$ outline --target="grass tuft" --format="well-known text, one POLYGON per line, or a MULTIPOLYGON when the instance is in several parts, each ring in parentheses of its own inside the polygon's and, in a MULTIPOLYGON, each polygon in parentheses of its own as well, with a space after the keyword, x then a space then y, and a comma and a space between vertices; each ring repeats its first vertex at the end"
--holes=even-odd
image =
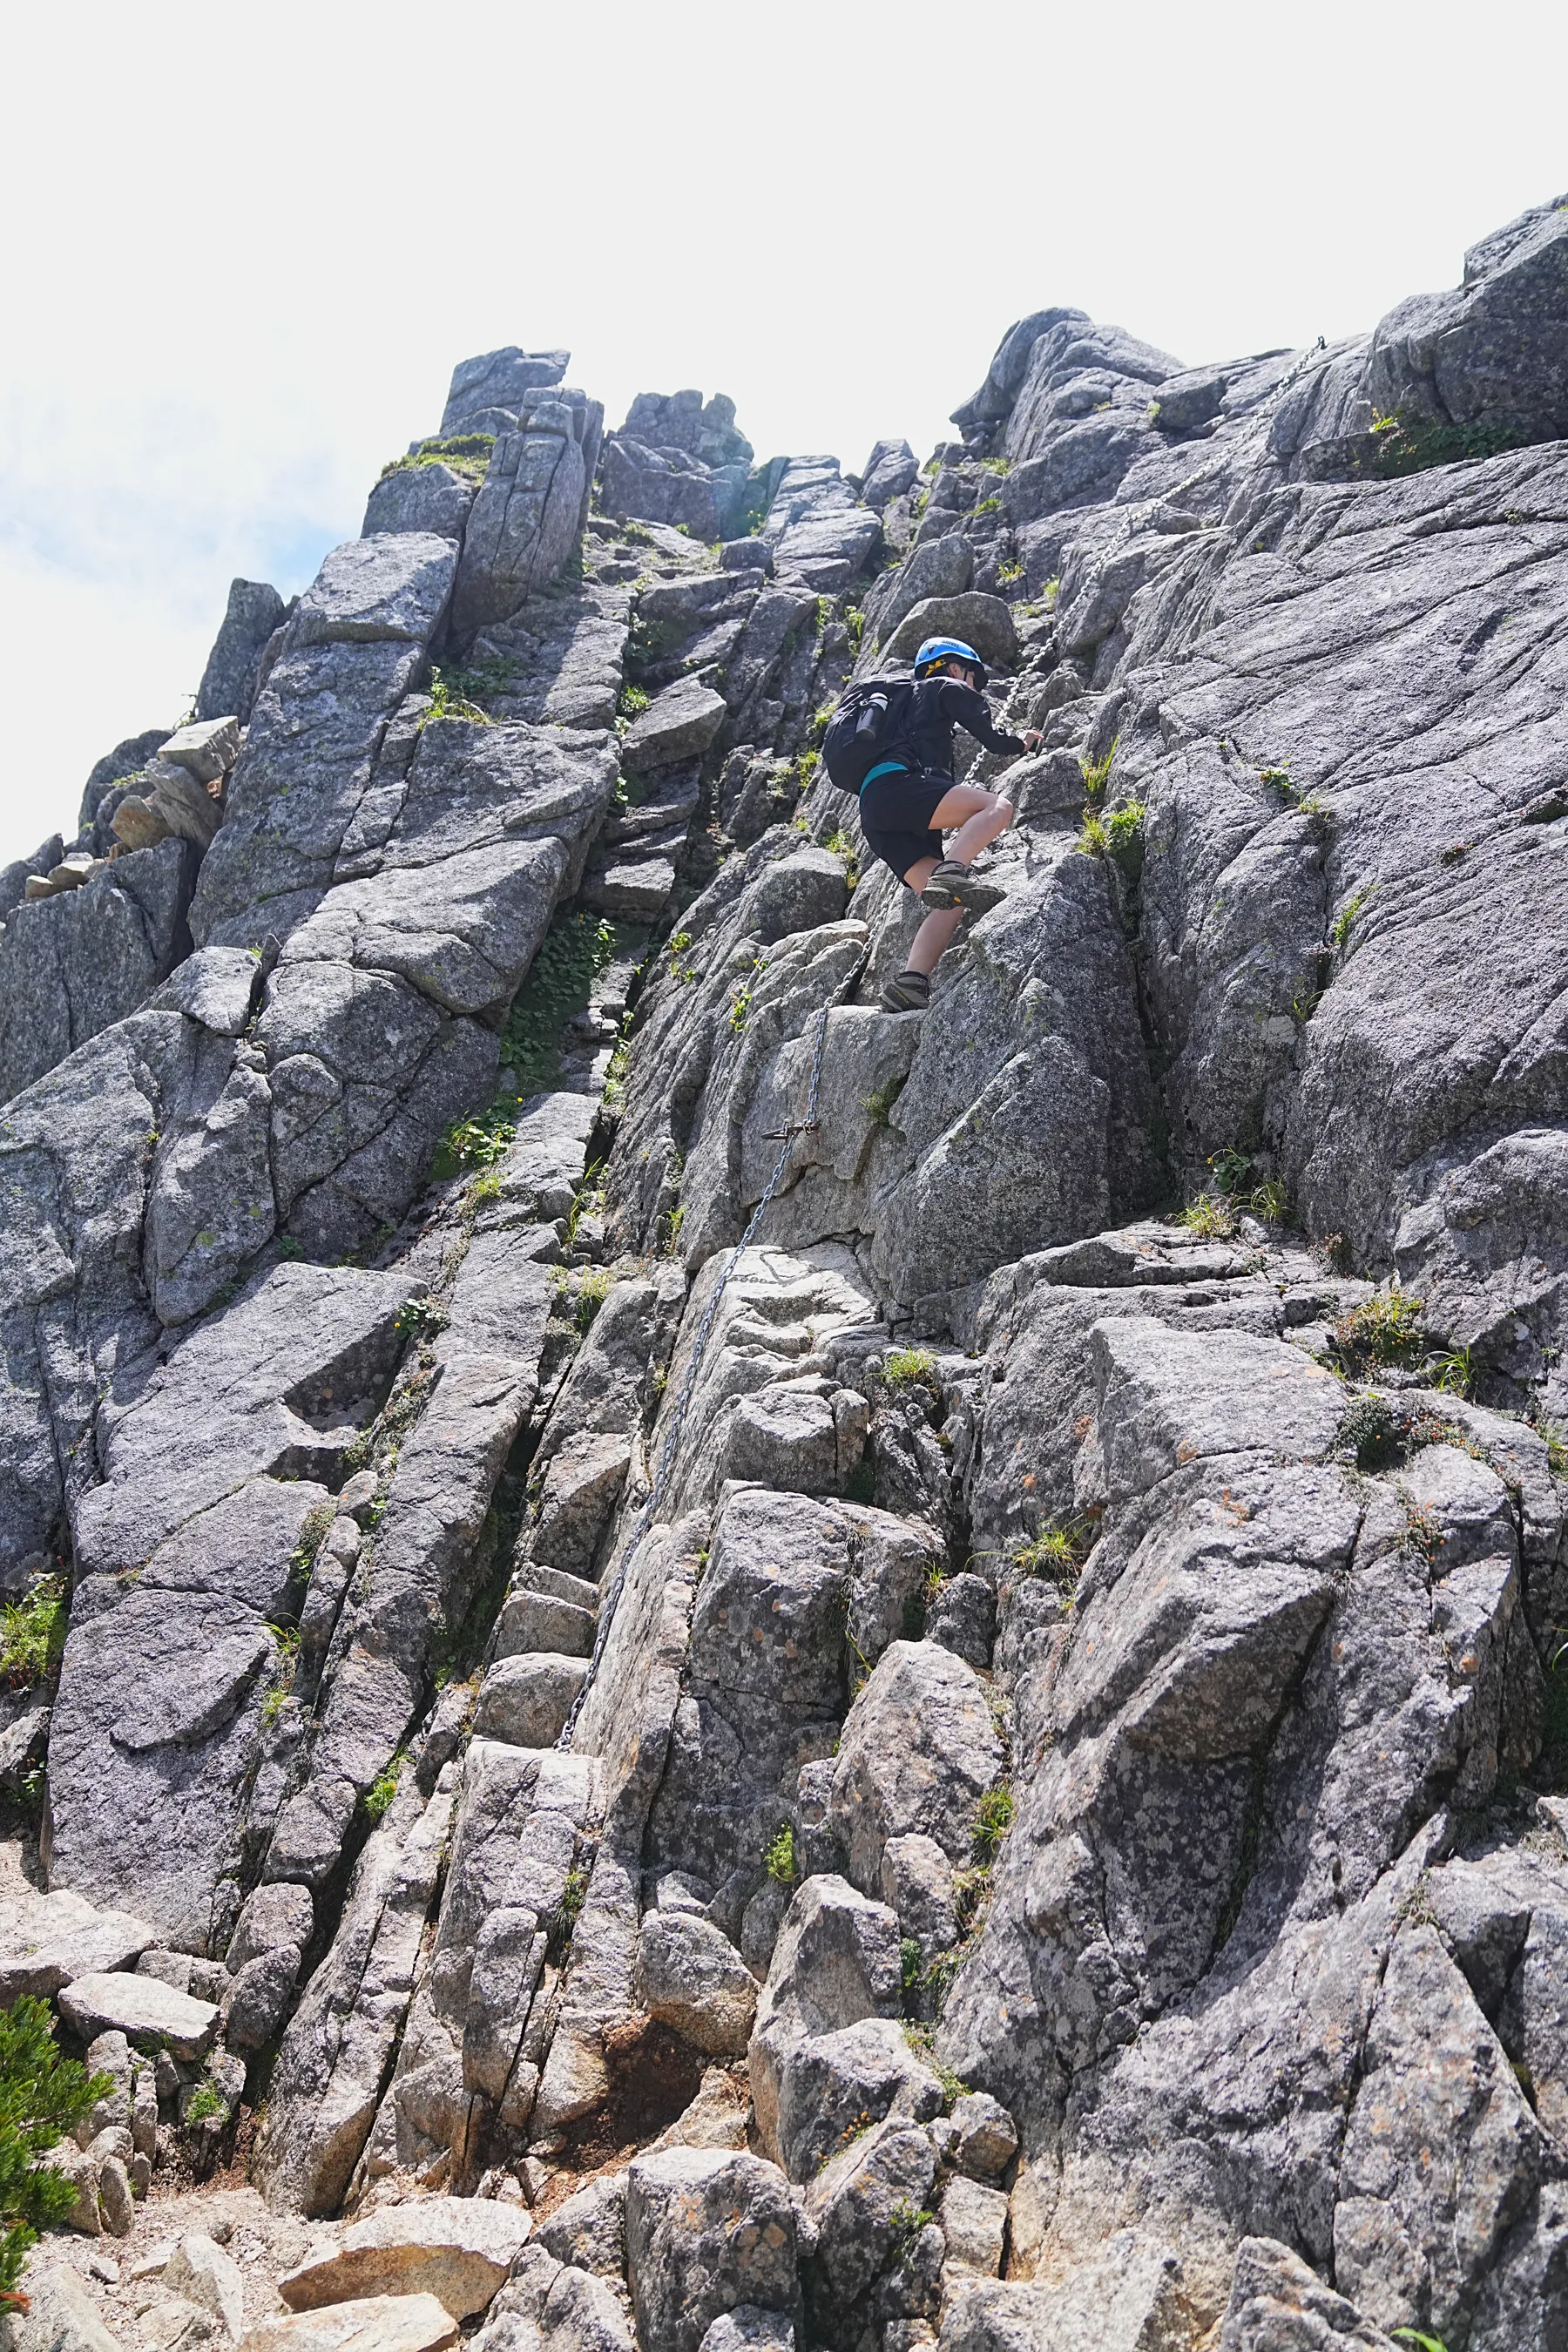
POLYGON ((26 1689, 47 1678, 57 1670, 64 1647, 68 1627, 66 1584, 62 1577, 47 1575, 35 1580, 21 1601, 6 1604, 0 1618, 0 1676, 13 1689, 26 1689))

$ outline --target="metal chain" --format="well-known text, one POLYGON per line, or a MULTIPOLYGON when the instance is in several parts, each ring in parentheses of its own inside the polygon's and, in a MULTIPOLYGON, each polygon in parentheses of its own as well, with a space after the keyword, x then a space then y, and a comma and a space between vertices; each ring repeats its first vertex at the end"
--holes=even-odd
POLYGON ((868 949, 837 997, 826 1002, 817 1013, 805 1118, 768 1135, 780 1140, 780 1150, 765 1188, 738 1243, 732 1247, 699 1325, 687 1370, 671 1415, 650 1487, 609 1587, 600 1602, 595 1642, 587 1675, 574 1699, 555 1746, 569 1749, 577 1721, 597 1673, 629 1567, 651 1523, 678 1451, 684 1423, 726 1287, 782 1182, 795 1138, 816 1129, 828 1013, 856 987, 869 961, 868 949))

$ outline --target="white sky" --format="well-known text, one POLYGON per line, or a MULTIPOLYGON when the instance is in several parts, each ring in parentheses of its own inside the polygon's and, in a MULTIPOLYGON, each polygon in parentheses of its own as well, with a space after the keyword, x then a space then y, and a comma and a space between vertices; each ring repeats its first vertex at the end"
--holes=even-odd
POLYGON ((1071 302, 1196 362, 1364 329, 1402 295, 1456 283, 1465 245, 1568 185, 1568 13, 1557 0, 1384 9, 1328 0, 1309 10, 1210 0, 933 6, 926 0, 680 0, 416 8, 400 0, 269 0, 266 7, 82 2, 11 15, 0 175, 7 333, 0 358, 0 629, 11 649, 0 777, 0 860, 73 824, 86 770, 121 736, 174 720, 195 687, 235 573, 302 588, 328 547, 358 532, 365 493, 385 458, 437 425, 453 362, 502 343, 573 349, 572 375, 619 421, 636 390, 727 390, 758 453, 829 449, 858 468, 878 435, 907 435, 923 457, 1014 318, 1047 303, 1071 302))

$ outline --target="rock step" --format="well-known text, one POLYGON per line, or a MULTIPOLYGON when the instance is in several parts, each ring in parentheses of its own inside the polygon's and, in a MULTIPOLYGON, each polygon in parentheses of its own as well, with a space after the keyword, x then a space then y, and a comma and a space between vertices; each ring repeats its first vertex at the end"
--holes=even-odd
POLYGON ((499 1657, 485 1678, 476 1705, 474 1734, 521 1748, 534 1748, 552 1747, 588 1673, 587 1654, 536 1652, 499 1657))
POLYGON ((548 1593, 526 1591, 513 1594, 503 1606, 496 1634, 495 1657, 501 1661, 527 1654, 553 1654, 573 1657, 587 1657, 592 1651, 597 1611, 548 1593))

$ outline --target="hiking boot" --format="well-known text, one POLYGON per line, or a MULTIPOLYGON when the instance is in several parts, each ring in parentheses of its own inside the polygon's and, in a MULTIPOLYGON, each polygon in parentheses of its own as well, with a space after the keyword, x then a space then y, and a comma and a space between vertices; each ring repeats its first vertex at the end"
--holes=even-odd
POLYGON ((907 968, 896 975, 883 989, 879 1001, 881 1009, 895 1013, 927 1010, 930 1003, 930 981, 927 975, 907 968))
POLYGON ((940 863, 921 894, 922 905, 930 911, 947 911, 956 908, 979 915, 1001 903, 1006 893, 995 885, 975 877, 969 866, 950 858, 940 863))

